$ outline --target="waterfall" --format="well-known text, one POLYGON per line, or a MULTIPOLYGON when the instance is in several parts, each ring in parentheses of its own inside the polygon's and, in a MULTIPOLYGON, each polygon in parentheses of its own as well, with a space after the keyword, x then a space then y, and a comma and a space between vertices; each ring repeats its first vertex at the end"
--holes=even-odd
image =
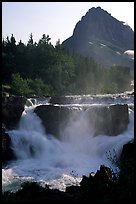
POLYGON ((77 185, 80 181, 83 174, 87 175, 91 172, 96 172, 99 168, 101 164, 114 168, 112 162, 108 159, 107 154, 116 153, 118 157, 122 149, 123 145, 133 139, 133 128, 134 126, 133 111, 129 110, 130 121, 127 130, 123 133, 115 137, 106 135, 99 135, 96 137, 94 137, 93 132, 89 125, 88 121, 88 117, 86 117, 87 112, 81 112, 80 117, 73 117, 62 131, 62 135, 60 139, 55 138, 52 134, 47 134, 45 130, 39 117, 34 113, 34 109, 37 105, 35 104, 31 106, 26 106, 25 110, 22 115, 18 128, 19 129, 7 131, 12 141, 12 148, 18 160, 9 163, 6 169, 3 169, 3 189, 11 189, 11 182, 12 184, 12 191, 17 185, 18 187, 25 180, 35 180, 43 184, 49 184, 53 188, 57 188, 63 191, 67 185, 77 185))

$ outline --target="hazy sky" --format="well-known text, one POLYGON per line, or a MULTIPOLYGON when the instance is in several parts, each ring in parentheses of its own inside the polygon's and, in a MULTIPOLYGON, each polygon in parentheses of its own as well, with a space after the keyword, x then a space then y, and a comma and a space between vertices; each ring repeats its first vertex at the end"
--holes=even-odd
POLYGON ((33 35, 34 42, 38 42, 40 38, 41 38, 43 34, 50 36, 52 45, 53 44, 54 46, 59 38, 61 43, 62 42, 72 35, 76 24, 86 13, 90 8, 99 6, 105 10, 118 20, 121 21, 127 22, 130 27, 134 30, 134 2, 2 2, 2 37, 6 38, 8 36, 14 35, 17 42, 21 39, 23 43, 27 43, 31 32, 33 35))

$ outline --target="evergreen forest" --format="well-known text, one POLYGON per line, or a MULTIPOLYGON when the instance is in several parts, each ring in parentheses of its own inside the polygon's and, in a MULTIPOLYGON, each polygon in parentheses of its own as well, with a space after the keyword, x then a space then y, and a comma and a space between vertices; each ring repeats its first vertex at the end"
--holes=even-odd
POLYGON ((84 94, 93 94, 118 93, 126 91, 131 89, 130 85, 131 79, 130 68, 128 67, 119 66, 105 67, 101 64, 99 64, 91 58, 84 57, 78 54, 71 54, 65 49, 64 49, 60 43, 59 39, 54 47, 51 43, 51 38, 47 35, 43 34, 41 38, 37 43, 33 41, 33 36, 31 32, 29 39, 26 45, 20 40, 17 44, 15 38, 13 34, 5 39, 2 40, 2 91, 7 91, 12 94, 29 96, 32 95, 44 96, 61 95, 84 94))

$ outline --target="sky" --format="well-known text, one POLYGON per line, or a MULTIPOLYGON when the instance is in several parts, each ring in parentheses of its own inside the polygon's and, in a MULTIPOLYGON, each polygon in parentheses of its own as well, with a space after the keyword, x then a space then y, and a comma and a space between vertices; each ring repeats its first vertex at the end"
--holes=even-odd
POLYGON ((41 39, 43 34, 48 35, 51 39, 50 44, 55 45, 59 38, 61 43, 72 35, 74 29, 77 22, 81 20, 82 16, 86 16, 85 15, 90 8, 99 6, 105 10, 118 20, 125 22, 134 30, 134 2, 2 2, 2 36, 5 40, 8 35, 10 38, 13 33, 17 44, 21 39, 23 43, 27 44, 31 33, 33 34, 33 38, 34 42, 38 42, 40 37, 41 39))

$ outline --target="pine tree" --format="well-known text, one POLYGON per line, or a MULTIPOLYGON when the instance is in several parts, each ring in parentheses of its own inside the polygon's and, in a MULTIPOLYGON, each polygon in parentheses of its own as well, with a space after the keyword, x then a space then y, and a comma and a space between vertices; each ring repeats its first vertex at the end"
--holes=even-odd
POLYGON ((30 37, 30 39, 28 41, 27 46, 32 46, 33 44, 33 36, 31 32, 30 37))

